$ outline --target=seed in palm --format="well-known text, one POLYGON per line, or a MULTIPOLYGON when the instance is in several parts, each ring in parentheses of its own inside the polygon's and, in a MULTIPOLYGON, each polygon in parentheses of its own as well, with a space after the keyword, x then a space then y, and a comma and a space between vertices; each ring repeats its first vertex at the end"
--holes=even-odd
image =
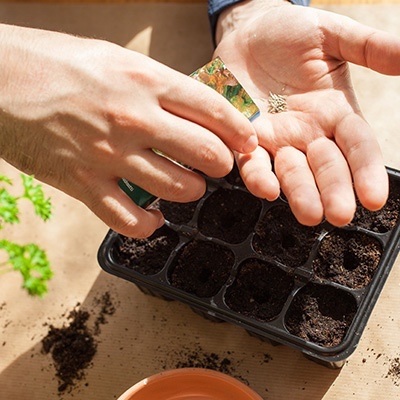
POLYGON ((287 111, 287 107, 286 98, 285 96, 269 92, 268 103, 268 112, 271 113, 278 113, 287 111))

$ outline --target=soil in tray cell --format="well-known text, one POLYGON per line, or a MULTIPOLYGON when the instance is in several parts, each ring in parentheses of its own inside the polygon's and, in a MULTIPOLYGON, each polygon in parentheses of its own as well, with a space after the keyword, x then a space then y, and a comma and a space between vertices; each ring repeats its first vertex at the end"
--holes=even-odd
POLYGON ((229 276, 235 260, 234 255, 231 250, 223 247, 212 242, 194 241, 183 247, 172 264, 170 278, 171 285, 184 291, 195 295, 202 298, 211 297, 217 294, 227 280, 229 276))
POLYGON ((241 190, 234 190, 218 189, 206 199, 201 210, 198 221, 199 230, 205 235, 210 237, 217 238, 229 243, 235 244, 243 242, 252 232, 260 214, 261 208, 261 201, 248 193, 241 190))
POLYGON ((119 264, 132 269, 144 275, 152 275, 157 273, 161 270, 168 259, 171 252, 177 245, 179 241, 179 235, 165 225, 154 232, 154 234, 148 238, 144 239, 135 239, 126 237, 122 237, 122 242, 115 253, 114 258, 119 264))
POLYGON ((352 322, 357 310, 357 306, 356 301, 351 294, 339 289, 329 286, 319 285, 310 283, 298 292, 295 296, 288 310, 285 320, 286 326, 290 333, 315 344, 325 347, 333 347, 339 345, 343 340, 352 322))
POLYGON ((186 203, 181 203, 171 202, 160 200, 158 203, 158 208, 163 214, 166 220, 170 221, 171 223, 178 224, 185 224, 189 222, 193 218, 196 208, 198 201, 186 203))
POLYGON ((293 288, 294 284, 293 276, 286 273, 278 267, 267 262, 255 259, 250 259, 241 264, 239 271, 233 284, 227 290, 225 301, 228 307, 237 312, 261 321, 269 321, 278 316, 293 288))
POLYGON ((289 267, 297 267, 303 265, 307 260, 310 254, 311 250, 319 235, 319 227, 309 227, 299 224, 287 205, 280 205, 271 208, 257 225, 255 231, 255 235, 253 239, 253 246, 256 252, 260 254, 271 258, 289 267))
POLYGON ((351 226, 357 226, 378 233, 384 233, 389 231, 395 227, 400 218, 400 183, 392 178, 390 181, 389 197, 384 207, 380 210, 373 212, 366 209, 357 201, 357 207, 354 219, 351 223, 351 226))
POLYGON ((315 276, 320 279, 338 283, 347 287, 354 289, 363 288, 367 286, 371 281, 379 264, 382 253, 382 248, 379 241, 361 232, 347 231, 338 229, 325 236, 322 240, 316 256, 312 263, 315 276))

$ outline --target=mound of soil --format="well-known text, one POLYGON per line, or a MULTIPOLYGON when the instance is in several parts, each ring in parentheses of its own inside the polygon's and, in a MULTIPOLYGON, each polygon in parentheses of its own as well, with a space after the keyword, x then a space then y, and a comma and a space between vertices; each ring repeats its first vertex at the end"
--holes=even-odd
POLYGON ((67 321, 60 328, 50 324, 47 335, 42 340, 42 353, 51 355, 56 377, 59 381, 58 392, 72 391, 79 381, 84 379, 88 368, 92 366, 92 362, 97 350, 97 337, 101 332, 100 326, 107 323, 107 316, 113 315, 116 310, 108 291, 99 297, 94 299, 94 310, 81 310, 79 302, 75 307, 67 316, 67 321), (93 326, 89 326, 89 318, 95 316, 93 326))

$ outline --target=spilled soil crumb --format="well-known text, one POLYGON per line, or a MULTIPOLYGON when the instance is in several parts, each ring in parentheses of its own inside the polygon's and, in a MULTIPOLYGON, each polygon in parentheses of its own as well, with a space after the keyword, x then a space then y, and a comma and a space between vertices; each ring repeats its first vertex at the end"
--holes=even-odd
POLYGON ((115 313, 116 309, 113 303, 109 292, 105 292, 100 298, 95 298, 95 305, 100 307, 100 311, 95 321, 94 328, 94 334, 97 335, 101 332, 101 325, 107 324, 107 316, 111 316, 115 313))
POLYGON ((86 324, 89 318, 89 313, 81 310, 73 310, 67 318, 69 323, 61 328, 51 326, 47 335, 42 341, 43 351, 46 354, 50 353, 52 357, 56 371, 56 375, 59 380, 58 392, 63 392, 69 387, 73 386, 74 382, 83 378, 85 369, 89 367, 97 349, 97 345, 93 336, 86 324))
POLYGON ((395 358, 391 360, 388 372, 386 376, 388 379, 388 377, 392 379, 395 386, 400 386, 400 358, 398 357, 395 358))
POLYGON ((55 375, 59 382, 58 389, 59 394, 66 391, 71 392, 77 384, 77 383, 85 378, 86 371, 92 364, 93 359, 97 351, 97 342, 96 338, 101 332, 100 326, 108 322, 106 317, 114 314, 115 308, 112 302, 110 294, 107 292, 100 297, 94 299, 94 310, 82 310, 79 302, 73 310, 68 313, 66 323, 61 327, 56 327, 50 324, 48 333, 42 340, 42 353, 51 355, 55 371, 55 375), (93 323, 90 325, 91 317, 95 318, 93 323))
POLYGON ((249 385, 249 380, 239 373, 241 363, 242 362, 235 357, 234 352, 228 351, 224 352, 222 355, 212 352, 205 351, 199 344, 190 348, 184 347, 179 350, 171 352, 167 357, 173 360, 164 363, 163 369, 180 368, 202 368, 214 370, 231 376, 241 381, 247 385, 249 385))

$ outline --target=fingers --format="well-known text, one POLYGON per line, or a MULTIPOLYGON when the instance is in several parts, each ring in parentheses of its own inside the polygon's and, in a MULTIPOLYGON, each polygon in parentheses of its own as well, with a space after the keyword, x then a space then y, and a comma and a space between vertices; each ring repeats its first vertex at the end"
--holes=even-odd
POLYGON ((138 154, 126 157, 124 166, 118 171, 120 175, 143 189, 156 196, 169 201, 186 202, 197 200, 204 194, 206 187, 205 181, 200 175, 177 164, 157 154, 150 150, 146 150, 138 154))
POLYGON ((356 207, 354 189, 363 207, 372 210, 379 210, 385 203, 388 196, 388 178, 379 147, 367 123, 358 114, 350 114, 337 125, 335 135, 335 141, 322 137, 312 141, 307 147, 306 154, 292 147, 283 147, 277 151, 275 159, 275 171, 294 214, 301 224, 308 225, 316 225, 325 216, 327 221, 336 226, 343 226, 352 221, 356 207))
POLYGON ((336 126, 335 140, 347 160, 351 170, 354 182, 354 186, 358 197, 363 206, 373 211, 380 209, 386 202, 388 195, 388 176, 379 145, 370 127, 365 120, 356 114, 350 114, 336 126))
POLYGON ((326 26, 328 34, 325 37, 330 51, 330 55, 341 60, 347 61, 370 68, 378 72, 389 75, 396 75, 400 74, 400 38, 394 35, 366 26, 351 19, 340 15, 330 14, 331 18, 327 22, 326 26))
POLYGON ((268 152, 262 147, 258 146, 254 151, 248 154, 244 154, 236 153, 235 156, 238 167, 242 178, 247 188, 254 196, 272 201, 278 197, 280 191, 279 182, 275 175, 271 169, 271 161, 268 152))
POLYGON ((160 104, 166 110, 176 115, 201 125, 221 138, 226 145, 233 150, 243 153, 247 153, 253 151, 256 147, 258 142, 256 133, 251 123, 226 99, 208 86, 189 77, 180 75, 175 77, 176 79, 169 82, 169 90, 160 97, 160 104))
POLYGON ((145 145, 150 148, 155 148, 177 161, 202 172, 209 176, 217 178, 222 177, 229 173, 233 165, 233 155, 220 138, 201 126, 166 112, 164 112, 160 120, 152 130, 157 132, 157 136, 149 135, 145 145))
POLYGON ((315 182, 314 176, 310 168, 305 154, 295 148, 287 146, 279 149, 274 160, 275 172, 280 183, 282 190, 287 198, 292 211, 296 218, 301 224, 311 226, 316 225, 321 222, 324 214, 324 210, 320 195, 315 182))
POLYGON ((340 150, 334 142, 326 138, 321 138, 312 142, 307 149, 307 156, 310 167, 314 175, 320 194, 324 210, 326 220, 336 226, 343 226, 349 223, 353 218, 356 207, 354 192, 352 183, 352 179, 347 162, 340 150))
POLYGON ((133 203, 131 199, 119 188, 117 182, 111 181, 103 182, 95 189, 91 191, 88 198, 84 200, 85 204, 110 228, 121 234, 129 237, 144 238, 151 236, 153 232, 164 224, 164 219, 160 210, 145 210, 133 203))

